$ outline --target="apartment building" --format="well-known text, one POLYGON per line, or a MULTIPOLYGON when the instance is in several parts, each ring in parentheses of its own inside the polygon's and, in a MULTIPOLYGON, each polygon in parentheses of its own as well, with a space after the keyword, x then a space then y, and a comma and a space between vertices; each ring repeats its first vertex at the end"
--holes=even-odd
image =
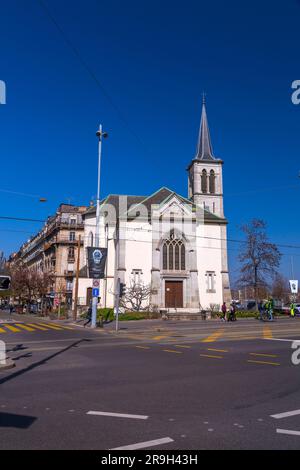
POLYGON ((76 274, 79 235, 81 235, 79 267, 82 267, 84 262, 83 245, 84 230, 83 215, 87 208, 86 206, 76 206, 69 204, 61 204, 54 215, 48 218, 43 227, 40 231, 23 244, 18 252, 11 255, 9 261, 11 266, 22 264, 37 271, 52 273, 54 277, 53 282, 49 289, 49 298, 53 299, 55 294, 59 294, 61 301, 72 307, 72 297, 73 285, 76 274))

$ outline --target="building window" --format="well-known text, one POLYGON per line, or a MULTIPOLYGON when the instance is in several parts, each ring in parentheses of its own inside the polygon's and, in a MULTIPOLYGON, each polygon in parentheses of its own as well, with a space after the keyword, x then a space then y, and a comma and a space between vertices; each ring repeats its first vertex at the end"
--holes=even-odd
POLYGON ((135 284, 140 284, 142 280, 141 277, 143 273, 142 274, 142 269, 133 269, 131 275, 132 273, 133 280, 135 284))
POLYGON ((72 246, 68 248, 68 260, 72 259, 73 261, 75 257, 75 251, 73 246, 72 246))
POLYGON ((215 287, 215 277, 216 275, 214 271, 208 271, 206 272, 206 276, 207 292, 210 293, 214 293, 216 292, 215 287))
POLYGON ((77 221, 77 218, 76 217, 72 217, 68 220, 70 220, 70 224, 73 225, 75 225, 77 221))
POLYGON ((176 237, 173 230, 169 238, 164 241, 163 246, 163 270, 174 271, 180 271, 185 270, 185 246, 182 239, 176 237))
POLYGON ((72 231, 70 232, 69 233, 69 241, 75 241, 76 235, 76 233, 72 231))
POLYGON ((204 168, 201 175, 201 189, 202 193, 207 193, 207 172, 204 168))
POLYGON ((209 192, 212 194, 216 193, 215 192, 215 174, 214 170, 212 170, 210 171, 209 180, 209 192))
POLYGON ((89 247, 93 247, 93 232, 90 232, 88 236, 88 245, 89 247))

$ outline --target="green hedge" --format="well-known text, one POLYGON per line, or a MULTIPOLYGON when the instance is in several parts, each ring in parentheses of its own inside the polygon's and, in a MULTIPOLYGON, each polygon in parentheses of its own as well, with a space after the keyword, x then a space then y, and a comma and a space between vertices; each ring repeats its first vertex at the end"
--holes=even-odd
POLYGON ((239 318, 258 318, 259 314, 258 312, 248 311, 237 311, 236 313, 236 317, 239 318))

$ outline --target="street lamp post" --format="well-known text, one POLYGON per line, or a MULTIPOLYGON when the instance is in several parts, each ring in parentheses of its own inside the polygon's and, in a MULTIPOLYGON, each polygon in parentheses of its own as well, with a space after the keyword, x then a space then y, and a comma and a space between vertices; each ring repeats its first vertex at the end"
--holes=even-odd
MULTIPOLYGON (((98 171, 97 192, 96 215, 95 238, 95 247, 100 247, 100 185, 101 165, 102 143, 102 138, 107 138, 108 134, 102 130, 102 124, 100 124, 99 129, 96 133, 96 135, 98 138, 98 171)), ((96 328, 97 311, 98 297, 93 297, 92 302, 92 311, 91 328, 96 328)))

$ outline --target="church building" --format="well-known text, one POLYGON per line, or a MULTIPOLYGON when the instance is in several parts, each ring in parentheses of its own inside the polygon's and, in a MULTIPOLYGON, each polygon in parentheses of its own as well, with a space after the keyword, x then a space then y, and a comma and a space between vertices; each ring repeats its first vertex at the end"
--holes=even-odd
MULTIPOLYGON (((187 198, 164 186, 151 195, 133 196, 108 195, 101 203, 100 232, 99 246, 107 248, 107 259, 104 279, 100 281, 99 307, 115 307, 117 282, 125 284, 128 291, 138 285, 149 289, 149 299, 143 301, 143 306, 156 310, 165 310, 178 312, 197 312, 230 301, 230 291, 227 254, 227 221, 224 215, 222 171, 223 161, 214 155, 211 143, 205 104, 203 99, 201 120, 196 153, 188 167, 188 191, 187 198)), ((84 214, 84 255, 86 260, 86 248, 95 245, 96 208, 92 206, 84 214)), ((87 266, 80 270, 78 301, 79 305, 90 305, 93 281, 87 277, 87 266)))

